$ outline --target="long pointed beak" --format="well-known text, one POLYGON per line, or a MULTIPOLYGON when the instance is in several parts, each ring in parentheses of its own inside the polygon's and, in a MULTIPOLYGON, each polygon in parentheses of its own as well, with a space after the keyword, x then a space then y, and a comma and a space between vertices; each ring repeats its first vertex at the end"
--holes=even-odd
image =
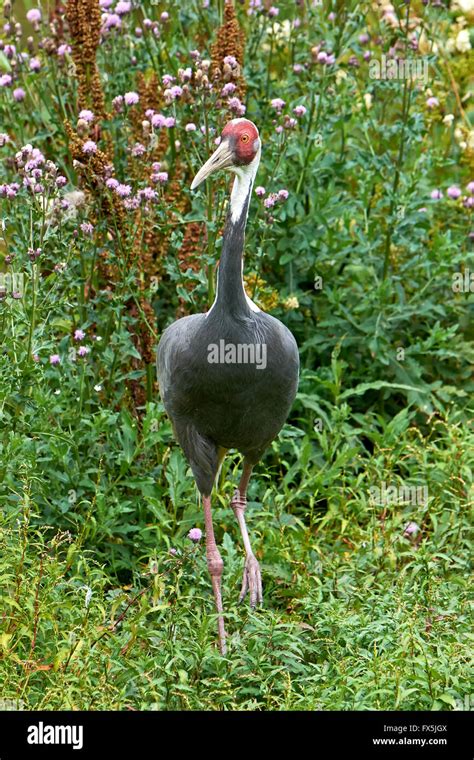
POLYGON ((218 170, 227 168, 233 164, 233 153, 230 145, 229 140, 223 140, 216 150, 198 172, 192 182, 191 187, 192 191, 196 188, 209 176, 213 173, 218 170))

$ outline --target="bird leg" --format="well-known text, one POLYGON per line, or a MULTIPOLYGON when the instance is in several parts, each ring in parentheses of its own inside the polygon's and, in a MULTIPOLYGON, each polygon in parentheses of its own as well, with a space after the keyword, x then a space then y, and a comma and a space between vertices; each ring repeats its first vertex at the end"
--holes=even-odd
POLYGON ((218 616, 218 627, 219 647, 222 655, 226 655, 226 643, 225 639, 226 635, 224 624, 222 599, 221 592, 221 579, 223 571, 223 562, 215 541, 211 509, 211 500, 209 496, 203 496, 204 516, 205 520, 206 540, 206 553, 208 569, 211 577, 216 609, 218 616))
POLYGON ((239 603, 243 601, 245 596, 249 591, 251 608, 255 608, 257 603, 263 603, 263 596, 261 574, 259 564, 253 553, 250 542, 245 519, 245 511, 247 503, 246 493, 253 466, 244 461, 244 467, 241 479, 232 499, 231 504, 239 524, 246 554, 241 591, 239 599, 239 603))

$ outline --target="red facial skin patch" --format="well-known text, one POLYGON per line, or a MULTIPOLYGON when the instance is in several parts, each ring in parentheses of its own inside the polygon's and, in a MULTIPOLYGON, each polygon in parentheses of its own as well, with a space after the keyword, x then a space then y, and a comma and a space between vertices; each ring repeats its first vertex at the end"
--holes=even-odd
POLYGON ((236 163, 240 165, 247 165, 254 159, 260 145, 258 130, 252 122, 246 119, 242 119, 235 122, 231 122, 227 124, 222 133, 222 139, 228 138, 232 140, 236 163))

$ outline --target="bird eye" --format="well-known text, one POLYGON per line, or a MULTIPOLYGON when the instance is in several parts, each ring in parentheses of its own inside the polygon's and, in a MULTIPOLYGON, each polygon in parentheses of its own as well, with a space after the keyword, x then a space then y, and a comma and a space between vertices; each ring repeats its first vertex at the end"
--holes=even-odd
POLYGON ((246 143, 249 141, 249 135, 246 133, 245 133, 241 135, 241 142, 246 143))

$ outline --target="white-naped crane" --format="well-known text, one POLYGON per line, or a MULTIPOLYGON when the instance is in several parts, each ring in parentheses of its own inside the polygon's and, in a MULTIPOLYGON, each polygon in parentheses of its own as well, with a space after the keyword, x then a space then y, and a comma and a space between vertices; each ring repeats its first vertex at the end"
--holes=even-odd
POLYGON ((231 502, 241 533, 246 554, 240 600, 249 592, 251 608, 262 602, 262 584, 259 564, 252 550, 245 520, 247 489, 252 470, 285 422, 297 390, 299 367, 298 349, 293 335, 280 321, 260 310, 245 293, 243 278, 243 255, 245 230, 251 194, 261 155, 261 143, 256 125, 244 118, 230 120, 223 130, 219 146, 195 176, 190 189, 194 189, 218 169, 235 173, 224 234, 214 303, 208 312, 180 318, 164 331, 157 350, 157 367, 161 397, 166 411, 171 419, 175 435, 190 465, 203 501, 205 526, 207 563, 211 578, 218 618, 219 647, 222 654, 226 654, 226 646, 221 589, 223 562, 215 541, 211 509, 211 492, 223 458, 229 449, 236 449, 244 456, 242 476, 231 502))

